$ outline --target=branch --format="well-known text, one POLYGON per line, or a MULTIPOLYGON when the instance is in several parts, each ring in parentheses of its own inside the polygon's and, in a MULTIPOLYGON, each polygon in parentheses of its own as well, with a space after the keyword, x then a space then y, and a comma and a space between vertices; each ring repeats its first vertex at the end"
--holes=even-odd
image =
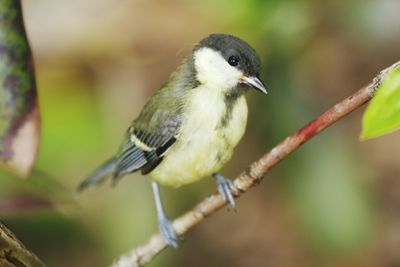
MULTIPOLYGON (((234 180, 234 184, 238 191, 232 192, 236 198, 246 192, 252 187, 258 185, 268 171, 285 157, 299 148, 303 144, 322 131, 372 99, 372 98, 389 71, 394 69, 400 67, 400 60, 394 64, 381 72, 374 78, 372 82, 337 104, 274 147, 274 148, 253 163, 242 173, 234 180)), ((225 204, 219 194, 214 194, 198 204, 191 210, 174 220, 173 226, 177 234, 181 235, 200 222, 223 207, 225 204)), ((142 266, 150 262, 152 258, 166 248, 166 244, 159 234, 155 234, 144 244, 134 249, 128 253, 120 257, 111 267, 137 267, 142 266)))
POLYGON ((32 267, 46 267, 33 253, 26 249, 24 245, 20 242, 6 226, 0 222, 0 266, 19 267, 17 266, 32 267))

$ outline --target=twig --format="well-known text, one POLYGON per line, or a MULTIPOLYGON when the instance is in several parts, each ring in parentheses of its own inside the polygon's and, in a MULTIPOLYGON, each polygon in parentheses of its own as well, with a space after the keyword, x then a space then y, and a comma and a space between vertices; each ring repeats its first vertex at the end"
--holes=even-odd
MULTIPOLYGON (((400 60, 394 64, 381 72, 374 78, 372 82, 337 104, 277 145, 271 150, 249 166, 247 169, 234 180, 234 184, 238 190, 233 194, 236 198, 247 191, 252 187, 259 184, 267 172, 289 154, 293 152, 310 139, 337 121, 341 119, 370 100, 373 96, 386 76, 388 72, 400 66, 400 60)), ((207 217, 223 207, 225 204, 219 194, 214 194, 204 200, 198 204, 191 210, 174 220, 173 225, 178 235, 182 235, 195 225, 199 223, 207 217)), ((128 253, 120 257, 117 261, 112 264, 112 267, 137 267, 142 266, 150 262, 152 258, 166 248, 166 244, 159 234, 155 234, 144 244, 134 249, 128 253)))
POLYGON ((5 225, 0 222, 0 266, 13 266, 36 267, 45 267, 45 265, 31 252, 23 245, 5 225))

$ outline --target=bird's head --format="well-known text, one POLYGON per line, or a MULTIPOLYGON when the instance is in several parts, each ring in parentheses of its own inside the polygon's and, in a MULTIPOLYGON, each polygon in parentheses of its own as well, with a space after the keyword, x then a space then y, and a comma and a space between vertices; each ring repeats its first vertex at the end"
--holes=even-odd
POLYGON ((246 42, 234 36, 223 34, 212 34, 200 41, 193 51, 194 66, 196 73, 196 77, 199 82, 210 87, 214 87, 220 90, 229 90, 235 88, 239 85, 247 85, 256 89, 264 93, 268 93, 265 88, 259 77, 260 67, 260 60, 255 50, 246 42))

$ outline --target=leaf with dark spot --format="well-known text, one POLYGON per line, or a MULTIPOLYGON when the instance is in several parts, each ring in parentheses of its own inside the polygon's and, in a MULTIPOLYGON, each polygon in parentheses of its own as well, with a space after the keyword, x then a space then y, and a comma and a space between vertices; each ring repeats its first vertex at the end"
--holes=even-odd
POLYGON ((12 0, 0 0, 0 161, 11 167, 24 175, 30 172, 35 161, 38 147, 40 123, 35 81, 32 60, 32 56, 23 23, 21 5, 20 1, 12 0))

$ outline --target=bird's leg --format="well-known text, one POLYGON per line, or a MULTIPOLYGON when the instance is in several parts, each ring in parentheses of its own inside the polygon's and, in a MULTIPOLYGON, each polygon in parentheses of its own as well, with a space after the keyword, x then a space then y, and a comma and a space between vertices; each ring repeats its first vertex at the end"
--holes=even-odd
POLYGON ((214 173, 213 176, 215 178, 219 192, 224 201, 225 202, 229 202, 229 203, 234 210, 236 210, 236 205, 232 192, 237 190, 233 183, 230 179, 228 179, 217 173, 214 173))
POLYGON ((156 181, 152 181, 152 188, 156 205, 158 221, 161 234, 165 241, 168 245, 174 247, 172 248, 177 248, 178 246, 178 241, 177 236, 173 228, 172 222, 170 221, 165 212, 162 203, 158 185, 156 181))

